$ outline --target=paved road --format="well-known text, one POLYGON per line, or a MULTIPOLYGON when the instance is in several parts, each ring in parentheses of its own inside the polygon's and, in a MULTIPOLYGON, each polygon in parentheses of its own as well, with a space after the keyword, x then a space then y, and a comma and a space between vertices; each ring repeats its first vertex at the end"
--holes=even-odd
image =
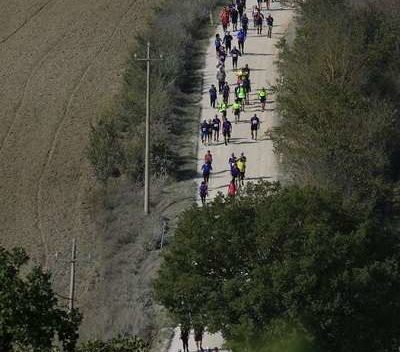
MULTIPOLYGON (((248 35, 245 45, 245 55, 239 59, 239 68, 248 63, 251 70, 251 79, 252 91, 250 97, 250 104, 241 115, 241 120, 240 124, 235 124, 231 108, 228 113, 228 118, 233 124, 232 142, 226 147, 222 142, 205 146, 199 143, 198 156, 198 172, 197 185, 202 181, 201 168, 205 154, 209 149, 213 155, 213 173, 210 178, 209 189, 209 200, 214 198, 218 192, 226 193, 230 179, 230 174, 228 162, 229 156, 233 153, 238 156, 243 151, 247 157, 246 182, 264 179, 272 181, 277 179, 279 175, 278 162, 273 152, 272 142, 264 136, 265 131, 277 125, 279 120, 274 110, 274 96, 269 96, 266 111, 262 113, 256 90, 263 86, 270 87, 278 77, 274 63, 278 51, 275 46, 278 41, 285 33, 293 17, 293 11, 288 9, 282 9, 280 3, 273 2, 271 11, 263 11, 264 15, 270 12, 274 19, 274 27, 272 39, 267 38, 265 31, 259 36, 253 28, 251 12, 252 6, 256 4, 256 0, 248 0, 247 14, 250 20, 248 35), (254 142, 251 138, 249 121, 256 112, 261 121, 261 127, 259 133, 259 140, 254 142)), ((214 45, 214 38, 212 38, 209 45, 204 72, 204 80, 201 121, 214 117, 217 111, 209 106, 209 99, 208 90, 213 83, 217 86, 216 75, 216 59, 214 45)), ((203 347, 222 347, 223 339, 219 334, 215 335, 205 334, 203 347)), ((232 91, 237 78, 232 70, 231 58, 227 57, 226 64, 227 79, 232 91)), ((177 352, 182 347, 179 328, 177 328, 169 349, 170 352, 177 352)), ((192 352, 196 350, 193 338, 191 335, 189 348, 192 352)), ((218 27, 217 31, 223 37, 222 27, 218 27)), ((237 45, 236 38, 232 45, 237 45)), ((231 93, 230 102, 233 98, 233 93, 231 93)))

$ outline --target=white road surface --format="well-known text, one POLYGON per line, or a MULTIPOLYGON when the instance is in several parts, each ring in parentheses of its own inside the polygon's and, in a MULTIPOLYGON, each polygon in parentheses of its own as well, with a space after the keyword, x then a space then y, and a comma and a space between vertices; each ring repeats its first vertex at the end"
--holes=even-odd
MULTIPOLYGON (((250 75, 252 91, 250 95, 250 105, 245 106, 245 112, 241 114, 241 122, 235 125, 232 111, 229 108, 227 117, 233 124, 231 143, 225 146, 222 135, 219 143, 213 143, 209 145, 203 145, 199 142, 198 157, 198 177, 196 181, 199 186, 202 179, 201 170, 206 152, 210 150, 213 156, 213 171, 210 178, 209 187, 209 196, 208 201, 212 200, 218 192, 227 193, 228 185, 231 179, 228 160, 232 152, 238 157, 242 151, 247 158, 246 182, 251 181, 255 182, 262 179, 272 181, 277 180, 279 175, 278 160, 273 151, 272 142, 265 136, 265 132, 279 123, 279 118, 275 112, 274 95, 268 95, 266 111, 262 112, 257 93, 258 89, 264 86, 269 89, 276 81, 278 74, 274 62, 277 58, 278 50, 275 46, 281 37, 285 35, 289 25, 293 18, 294 13, 292 9, 282 8, 280 2, 272 2, 270 11, 265 10, 265 4, 262 12, 265 16, 270 12, 275 21, 271 39, 266 36, 266 26, 264 26, 262 35, 258 35, 254 29, 251 11, 257 0, 247 0, 247 15, 249 19, 249 27, 247 39, 245 43, 245 54, 239 58, 238 68, 248 64, 251 71, 250 75), (262 124, 258 133, 259 138, 256 142, 251 139, 249 119, 256 113, 262 124)), ((211 38, 207 52, 206 63, 203 75, 204 79, 201 121, 213 118, 218 111, 210 107, 208 91, 212 83, 218 88, 216 78, 216 66, 217 62, 214 45, 214 38, 211 38)), ((231 58, 227 57, 225 65, 228 83, 231 87, 230 103, 232 103, 234 96, 233 92, 237 78, 233 71, 231 58)), ((203 348, 222 347, 223 339, 220 334, 213 335, 206 333, 203 342, 203 348)), ((168 352, 176 352, 183 349, 180 337, 180 331, 177 327, 168 352)), ((189 347, 190 351, 196 351, 194 340, 192 331, 189 347)), ((218 26, 217 31, 223 39, 222 27, 218 26)), ((235 37, 232 46, 237 45, 235 33, 230 33, 235 37)), ((218 95, 221 101, 222 96, 218 95)))

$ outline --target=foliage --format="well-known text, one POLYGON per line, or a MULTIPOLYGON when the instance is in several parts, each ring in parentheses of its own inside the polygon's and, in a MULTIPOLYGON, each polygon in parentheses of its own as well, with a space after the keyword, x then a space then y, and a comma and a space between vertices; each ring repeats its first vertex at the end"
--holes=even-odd
POLYGON ((166 253, 155 287, 158 300, 168 309, 178 322, 199 317, 211 331, 221 330, 229 341, 258 341, 261 336, 273 336, 277 321, 285 321, 296 326, 307 342, 324 351, 391 351, 392 343, 399 343, 400 324, 396 323, 400 310, 400 299, 397 293, 400 288, 400 274, 399 233, 374 210, 367 213, 344 207, 339 194, 308 187, 303 188, 296 186, 282 187, 278 184, 262 183, 248 186, 244 194, 235 200, 218 197, 210 206, 199 208, 195 206, 183 213, 176 232, 174 242, 166 253))
POLYGON ((90 341, 83 344, 77 349, 77 352, 146 352, 149 350, 147 344, 140 339, 136 337, 117 337, 105 342, 98 340, 90 341))
MULTIPOLYGON (((400 87, 398 78, 400 73, 400 20, 392 13, 386 13, 384 5, 379 2, 372 2, 367 6, 350 6, 349 1, 311 0, 303 5, 299 19, 296 39, 292 46, 282 40, 279 66, 283 78, 278 87, 278 107, 283 119, 275 140, 277 150, 283 153, 289 170, 298 182, 338 190, 346 196, 356 196, 363 201, 373 199, 376 194, 392 187, 391 183, 397 181, 399 174, 399 144, 400 122, 399 107, 400 87)), ((400 13, 398 4, 396 13, 400 13)))
POLYGON ((26 351, 50 351, 56 333, 66 351, 73 351, 78 336, 77 329, 81 319, 79 314, 76 310, 70 314, 59 308, 57 300, 51 287, 50 274, 42 271, 41 267, 34 267, 25 275, 20 274, 23 266, 27 264, 29 259, 24 250, 18 248, 8 251, 0 246, 0 350, 6 352, 14 349, 26 351))
POLYGON ((151 57, 157 59, 161 53, 164 60, 153 62, 151 68, 151 92, 150 96, 151 130, 151 164, 153 173, 163 175, 175 169, 177 164, 176 155, 177 151, 171 142, 178 138, 183 128, 183 123, 181 113, 186 101, 186 94, 191 92, 193 88, 193 75, 197 67, 194 61, 199 49, 198 44, 199 28, 208 20, 209 12, 215 5, 216 1, 204 0, 169 0, 155 10, 146 29, 136 37, 136 43, 132 50, 132 54, 128 61, 128 67, 124 75, 124 85, 114 114, 115 122, 112 135, 116 137, 121 148, 123 163, 119 159, 119 154, 115 157, 116 149, 111 146, 108 134, 103 132, 108 125, 102 126, 100 122, 92 131, 89 152, 89 159, 95 168, 97 176, 100 180, 104 180, 111 176, 111 170, 114 165, 121 166, 121 171, 136 180, 141 181, 143 177, 144 164, 145 118, 146 64, 142 61, 137 61, 134 54, 142 58, 146 56, 146 47, 148 40, 151 44, 151 57))

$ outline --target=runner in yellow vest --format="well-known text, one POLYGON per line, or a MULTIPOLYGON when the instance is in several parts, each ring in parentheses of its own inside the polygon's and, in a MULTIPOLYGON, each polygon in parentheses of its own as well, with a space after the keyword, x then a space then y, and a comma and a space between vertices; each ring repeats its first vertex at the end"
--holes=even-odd
POLYGON ((218 110, 222 115, 225 119, 226 118, 228 105, 224 102, 221 102, 218 106, 218 110))
POLYGON ((245 100, 246 96, 246 89, 241 84, 238 89, 238 98, 241 104, 242 111, 244 111, 245 100))
POLYGON ((232 110, 234 114, 235 119, 235 123, 238 123, 240 119, 241 104, 239 99, 237 98, 233 104, 232 105, 232 110))
POLYGON ((266 102, 267 96, 267 92, 264 86, 259 92, 260 93, 258 93, 261 105, 263 112, 265 109, 266 102))

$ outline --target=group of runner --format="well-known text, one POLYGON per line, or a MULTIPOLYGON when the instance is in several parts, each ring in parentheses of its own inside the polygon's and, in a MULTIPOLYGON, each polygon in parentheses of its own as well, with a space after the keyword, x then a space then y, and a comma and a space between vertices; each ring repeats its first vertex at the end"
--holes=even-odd
MULTIPOLYGON (((241 186, 244 186, 244 182, 247 162, 247 158, 242 151, 241 156, 237 157, 232 153, 228 160, 229 170, 230 168, 231 179, 230 184, 229 182, 227 193, 229 197, 234 197, 237 193, 241 186)), ((206 203, 206 199, 208 195, 208 186, 212 169, 213 157, 209 149, 204 156, 204 162, 201 168, 203 179, 200 185, 199 189, 199 193, 201 201, 203 205, 206 203)))
MULTIPOLYGON (((194 330, 194 338, 196 345, 197 352, 219 352, 219 351, 218 347, 212 348, 208 348, 204 349, 202 345, 204 331, 204 327, 195 327, 194 330)), ((181 332, 180 339, 182 340, 183 348, 183 352, 189 352, 189 346, 190 328, 189 328, 182 326, 181 328, 181 332)), ((180 349, 179 352, 181 351, 180 349)))
MULTIPOLYGON (((203 120, 200 126, 201 141, 203 145, 209 145, 213 143, 219 143, 222 134, 224 145, 230 144, 232 134, 232 124, 228 117, 228 111, 231 107, 235 125, 239 123, 241 113, 245 111, 245 107, 250 104, 249 97, 251 90, 251 82, 250 78, 251 70, 247 63, 238 70, 238 61, 245 53, 244 48, 248 30, 249 20, 245 12, 246 8, 246 0, 231 0, 230 4, 222 9, 220 13, 220 19, 224 34, 216 34, 214 42, 217 60, 217 71, 216 75, 217 85, 212 84, 209 90, 210 106, 215 109, 221 115, 216 114, 213 118, 203 120), (226 60, 229 54, 232 59, 232 68, 237 77, 234 88, 229 85, 225 68, 226 60), (234 34, 236 32, 237 45, 233 45, 234 37, 228 29, 231 23, 234 34), (231 102, 231 93, 235 93, 231 102)), ((229 161, 229 165, 232 178, 228 188, 228 196, 235 196, 240 186, 244 184, 244 180, 247 158, 242 154, 238 159, 232 155, 229 161)), ((267 10, 270 10, 270 1, 257 0, 257 6, 252 7, 253 22, 258 34, 262 34, 262 26, 264 19, 268 27, 268 38, 272 33, 273 19, 270 13, 265 17, 261 9, 265 1, 267 10)), ((212 171, 212 155, 209 149, 204 158, 204 163, 201 169, 203 177, 199 190, 201 200, 204 205, 208 194, 208 186, 210 175, 212 171)), ((260 126, 260 118, 255 114, 249 119, 251 139, 257 140, 260 126)), ((257 93, 262 112, 265 110, 267 98, 267 89, 263 86, 257 93)))

